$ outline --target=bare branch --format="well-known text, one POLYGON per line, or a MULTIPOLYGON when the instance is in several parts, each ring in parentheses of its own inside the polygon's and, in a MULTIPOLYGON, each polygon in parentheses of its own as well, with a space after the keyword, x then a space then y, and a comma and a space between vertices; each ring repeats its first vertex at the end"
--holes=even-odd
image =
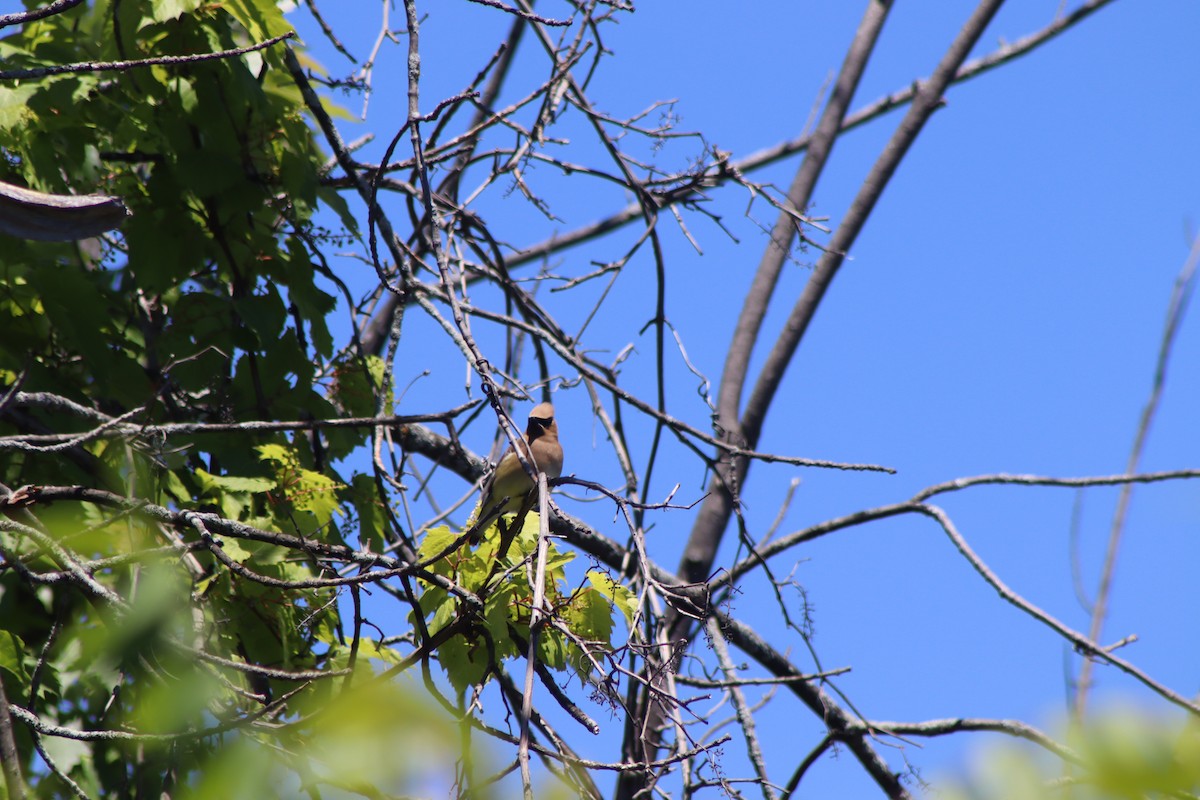
POLYGON ((61 13, 79 4, 83 0, 55 0, 43 7, 23 12, 0 15, 0 28, 31 22, 61 13))
POLYGON ((40 78, 54 75, 116 71, 124 71, 149 66, 165 66, 189 64, 236 57, 267 48, 285 40, 295 38, 295 32, 289 32, 249 46, 210 53, 180 56, 163 56, 143 59, 109 62, 88 62, 23 69, 0 70, 0 80, 40 78))
MULTIPOLYGON (((1188 256, 1177 278, 1169 302, 1151 389, 1141 416, 1125 469, 1128 475, 1137 472, 1152 423, 1162 396, 1168 365, 1178 331, 1191 298, 1200 257, 1200 235, 1194 239, 1188 256)), ((1116 567, 1116 561, 1125 526, 1125 521, 1133 489, 1133 482, 1123 483, 1112 521, 1106 552, 1091 616, 1089 639, 1096 641, 1100 639, 1105 621, 1116 567)), ((1080 720, 1084 717, 1088 693, 1091 687, 1092 666, 1090 660, 1085 660, 1080 670, 1074 712, 1080 720)))
POLYGON ((998 732, 1035 743, 1067 762, 1078 764, 1083 763, 1079 755, 1036 728, 1018 720, 966 718, 952 718, 913 723, 903 722, 875 721, 859 724, 860 730, 898 736, 942 736, 965 731, 980 732, 998 732))
POLYGON ((1196 715, 1200 715, 1200 705, 1192 701, 1152 678, 1146 673, 1129 662, 1114 655, 1111 650, 1097 643, 1081 633, 1077 632, 1014 592, 996 576, 968 545, 944 511, 938 507, 923 504, 914 509, 937 521, 958 550, 977 572, 1007 601, 1052 629, 1071 643, 1082 654, 1109 663, 1132 677, 1168 701, 1196 715))
POLYGON ((565 27, 571 24, 570 20, 557 20, 540 16, 531 12, 525 10, 513 8, 504 4, 498 0, 470 0, 472 2, 498 9, 507 13, 517 16, 526 21, 556 27, 565 27))
MULTIPOLYGON (((777 796, 771 785, 765 763, 758 740, 754 718, 739 685, 729 685, 728 690, 735 707, 738 721, 742 728, 746 744, 748 756, 753 767, 765 800, 776 800, 777 796)), ((728 681, 734 681, 737 673, 725 644, 724 636, 715 618, 710 618, 708 622, 709 635, 721 669, 728 681)))
POLYGON ((1073 478, 1058 478, 1046 476, 1000 474, 979 476, 956 479, 924 489, 913 497, 912 502, 921 503, 937 495, 982 485, 1014 485, 1068 487, 1073 488, 1131 484, 1131 483, 1151 483, 1172 480, 1200 478, 1200 469, 1191 469, 1139 474, 1135 474, 1073 478))

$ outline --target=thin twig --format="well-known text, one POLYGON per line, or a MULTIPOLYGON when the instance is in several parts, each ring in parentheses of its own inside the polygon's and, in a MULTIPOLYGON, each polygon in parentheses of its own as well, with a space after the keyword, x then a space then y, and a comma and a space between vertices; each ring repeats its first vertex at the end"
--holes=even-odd
POLYGON ((0 15, 0 28, 36 21, 62 12, 80 4, 84 0, 52 0, 54 1, 42 7, 23 12, 0 15))
POLYGON ((270 47, 282 41, 296 37, 296 32, 289 32, 249 46, 210 53, 178 56, 164 56, 142 59, 108 62, 87 62, 22 69, 0 70, 0 80, 39 78, 53 75, 87 73, 111 71, 123 71, 150 66, 167 66, 197 63, 240 56, 270 47))
POLYGON ((1052 629, 1072 644, 1081 654, 1107 662, 1129 675, 1166 700, 1200 717, 1200 704, 1192 701, 1152 678, 1131 663, 1114 655, 1111 648, 1104 647, 1085 635, 1074 630, 1011 590, 972 550, 945 512, 936 506, 923 504, 914 509, 937 521, 956 548, 983 579, 997 591, 1002 598, 1052 629))
POLYGON ((520 719, 521 733, 518 755, 525 798, 533 799, 532 779, 529 767, 529 725, 532 712, 532 699, 537 651, 540 629, 544 622, 545 577, 549 538, 548 521, 549 517, 548 498, 549 492, 545 473, 539 472, 537 482, 539 509, 539 528, 533 582, 533 593, 530 616, 526 671, 520 719))
MULTIPOLYGON (((747 755, 754 769, 764 800, 777 800, 777 796, 771 784, 757 735, 755 720, 740 686, 736 685, 728 685, 728 692, 733 702, 739 724, 741 725, 747 748, 747 755)), ((709 635, 719 665, 727 681, 735 681, 737 671, 732 661, 722 632, 715 618, 710 618, 707 624, 709 635)))
MULTIPOLYGON (((1153 420, 1162 397, 1168 366, 1178 332, 1191 297, 1200 256, 1200 235, 1194 239, 1188 256, 1176 279, 1168 306, 1150 393, 1142 412, 1126 465, 1126 474, 1134 474, 1138 469, 1153 420)), ((1133 488, 1133 482, 1122 484, 1113 518, 1096 596, 1092 609, 1088 638, 1095 642, 1101 638, 1114 578, 1117 558, 1133 488)), ((1080 669, 1073 711, 1080 720, 1085 714, 1088 694, 1092 681, 1092 663, 1085 659, 1080 669)))

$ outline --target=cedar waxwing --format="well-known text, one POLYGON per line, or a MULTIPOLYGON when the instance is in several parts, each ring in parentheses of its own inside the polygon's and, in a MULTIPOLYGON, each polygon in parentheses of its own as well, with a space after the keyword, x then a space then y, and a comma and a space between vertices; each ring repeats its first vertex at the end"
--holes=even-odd
MULTIPOLYGON (((536 485, 528 474, 510 445, 491 474, 484 483, 478 519, 488 524, 501 515, 518 512, 524 504, 530 492, 536 490, 536 485), (493 507, 508 497, 503 507, 493 507)), ((522 453, 535 469, 545 473, 548 478, 557 478, 562 474, 563 452, 558 437, 558 427, 554 417, 554 409, 550 403, 541 403, 531 411, 522 444, 529 443, 522 453)))

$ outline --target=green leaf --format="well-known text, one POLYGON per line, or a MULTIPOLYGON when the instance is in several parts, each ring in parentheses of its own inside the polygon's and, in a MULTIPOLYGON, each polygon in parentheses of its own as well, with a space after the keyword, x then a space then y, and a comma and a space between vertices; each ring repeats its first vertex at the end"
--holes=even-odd
MULTIPOLYGON (((421 561, 425 561, 434 557, 443 552, 453 544, 459 536, 447 526, 438 526, 427 531, 418 549, 418 555, 421 561)), ((431 566, 440 574, 449 574, 444 571, 445 566, 436 562, 431 566)))
POLYGON ((265 444, 255 448, 259 455, 261 460, 265 461, 274 462, 285 468, 289 469, 298 466, 298 460, 290 448, 276 444, 265 444))
POLYGON ((567 658, 568 652, 566 638, 562 633, 554 629, 546 628, 542 632, 538 640, 538 656, 542 662, 551 668, 561 672, 567 665, 567 658))
POLYGON ((338 215, 341 222, 352 235, 359 239, 358 221, 351 210, 347 201, 341 193, 330 188, 322 187, 317 193, 320 200, 338 215))
POLYGON ((587 575, 588 581, 595 590, 605 597, 622 612, 626 619, 627 624, 632 624, 637 608, 637 596, 625 586, 619 583, 603 572, 596 570, 588 570, 587 575))
POLYGON ((293 482, 286 487, 286 496, 297 511, 311 513, 316 518, 318 525, 323 527, 329 524, 334 514, 340 512, 337 490, 342 486, 338 481, 314 471, 300 468, 293 475, 293 482))
POLYGON ((251 560, 254 554, 254 550, 249 547, 250 542, 233 538, 221 538, 221 545, 222 549, 227 556, 234 561, 240 563, 245 563, 251 560))
POLYGON ((161 480, 161 491, 173 501, 177 504, 183 505, 191 501, 191 494, 179 476, 172 468, 161 472, 160 476, 161 480))
POLYGON ((585 639, 606 644, 610 643, 613 626, 611 601, 596 589, 586 588, 575 593, 568 604, 565 615, 569 626, 575 633, 585 639))
POLYGON ((150 5, 150 15, 148 19, 158 22, 170 21, 196 10, 201 3, 197 0, 154 0, 150 5))
POLYGON ((386 546, 384 535, 387 523, 386 511, 382 506, 374 480, 370 475, 360 473, 353 476, 347 493, 358 517, 358 536, 360 547, 376 553, 382 553, 386 546))
MULTIPOLYGON (((376 399, 382 391, 385 397, 390 397, 390 389, 383 386, 386 364, 380 357, 369 355, 362 359, 350 359, 339 362, 334 373, 333 397, 351 416, 362 417, 375 415, 377 404, 376 399)), ((390 402, 384 404, 384 413, 392 413, 392 406, 390 402)))
POLYGON ((270 491, 276 485, 273 479, 265 477, 225 476, 217 476, 200 469, 196 469, 195 474, 204 491, 220 490, 233 492, 258 493, 270 491))
MULTIPOLYGON (((12 129, 19 130, 29 128, 34 121, 35 116, 28 106, 29 99, 38 86, 34 83, 30 82, 18 86, 0 85, 0 130, 5 131, 12 129)), ((10 48, 0 48, 0 61, 9 62, 4 52, 10 48)))
POLYGON ((227 11, 244 26, 253 38, 259 40, 289 32, 292 28, 282 16, 275 0, 228 0, 221 5, 227 11))
POLYGON ((494 642, 496 658, 501 661, 518 655, 517 645, 510 632, 516 593, 511 587, 505 587, 489 597, 485 612, 485 625, 494 642))
POLYGON ((463 693, 471 686, 481 682, 488 666, 487 646, 481 641, 468 642, 464 636, 459 635, 451 638, 438 649, 438 659, 456 692, 463 693))
POLYGON ((280 338, 287 318, 287 311, 278 290, 269 285, 254 294, 235 300, 234 305, 239 315, 264 344, 280 338))
POLYGON ((0 629, 0 666, 18 680, 20 687, 25 687, 29 685, 30 677, 24 666, 25 645, 18 635, 0 629))

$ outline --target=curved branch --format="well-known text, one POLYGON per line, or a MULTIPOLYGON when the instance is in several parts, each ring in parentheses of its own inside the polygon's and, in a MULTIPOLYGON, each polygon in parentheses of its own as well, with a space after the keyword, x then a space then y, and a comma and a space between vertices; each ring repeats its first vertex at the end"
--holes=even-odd
POLYGON ((913 723, 909 722, 875 721, 857 723, 863 732, 881 733, 896 736, 913 736, 936 737, 965 731, 974 732, 996 732, 1033 742, 1067 762, 1083 765, 1083 759, 1071 749, 1059 743, 1040 730, 1018 720, 974 718, 952 718, 913 723))
POLYGON ((997 591, 1002 598, 1044 624, 1069 641, 1082 654, 1102 660, 1116 667, 1168 701, 1200 717, 1200 705, 1183 696, 1157 681, 1131 663, 1113 654, 1112 648, 1103 647, 1083 634, 1072 629, 1040 608, 1034 605, 1009 588, 979 557, 970 547, 943 510, 935 506, 920 504, 914 510, 936 520, 958 550, 982 578, 997 591))

